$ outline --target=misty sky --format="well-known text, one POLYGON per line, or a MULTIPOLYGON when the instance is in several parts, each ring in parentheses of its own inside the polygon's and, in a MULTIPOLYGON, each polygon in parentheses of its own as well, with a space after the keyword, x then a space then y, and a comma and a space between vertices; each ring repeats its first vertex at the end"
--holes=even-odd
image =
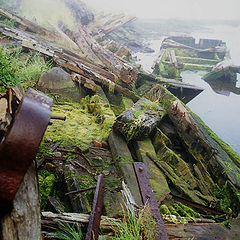
POLYGON ((104 8, 114 10, 122 11, 128 14, 138 16, 136 17, 151 18, 174 18, 197 19, 225 19, 229 20, 236 19, 240 19, 240 0, 84 0, 93 6, 100 8, 104 8))

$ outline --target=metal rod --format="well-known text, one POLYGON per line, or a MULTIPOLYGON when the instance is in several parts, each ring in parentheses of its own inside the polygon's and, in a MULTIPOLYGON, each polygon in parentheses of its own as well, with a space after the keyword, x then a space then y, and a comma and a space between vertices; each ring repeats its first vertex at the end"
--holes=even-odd
POLYGON ((94 199, 93 205, 91 213, 89 220, 89 223, 85 240, 98 240, 100 225, 101 215, 103 203, 104 193, 104 180, 103 175, 99 175, 96 189, 94 199))
POLYGON ((148 177, 147 169, 144 163, 140 162, 134 162, 133 164, 138 183, 143 202, 145 204, 149 206, 152 217, 156 220, 157 226, 157 236, 156 240, 168 240, 168 237, 167 232, 160 214, 158 205, 148 177))
POLYGON ((66 116, 51 116, 51 119, 60 120, 66 121, 64 120, 66 120, 66 116))
POLYGON ((81 190, 72 191, 64 194, 66 195, 79 193, 91 190, 96 189, 96 186, 92 187, 91 187, 84 189, 79 189, 81 190))

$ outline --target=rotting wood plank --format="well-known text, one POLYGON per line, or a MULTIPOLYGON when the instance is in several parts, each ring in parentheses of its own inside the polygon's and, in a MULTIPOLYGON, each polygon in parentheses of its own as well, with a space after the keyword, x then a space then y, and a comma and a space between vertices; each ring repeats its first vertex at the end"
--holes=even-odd
POLYGON ((168 240, 168 236, 162 219, 159 210, 158 204, 155 198, 151 185, 149 181, 147 170, 145 164, 141 162, 135 162, 133 164, 137 178, 139 186, 140 191, 142 196, 142 199, 144 204, 149 205, 152 216, 154 217, 157 222, 157 232, 158 234, 157 239, 160 240, 168 240))
MULTIPOLYGON (((58 222, 61 222, 66 223, 64 222, 73 223, 77 223, 84 224, 85 226, 89 223, 89 219, 90 215, 89 214, 77 213, 63 213, 59 214, 50 212, 42 212, 42 216, 41 220, 44 231, 45 230, 51 229, 55 224, 56 226, 58 222)), ((105 216, 101 216, 100 227, 103 230, 112 230, 114 227, 114 223, 118 221, 120 221, 119 220, 105 216)))
POLYGON ((104 180, 102 173, 101 175, 99 175, 96 189, 94 198, 93 205, 89 221, 89 223, 85 240, 97 240, 99 235, 100 224, 102 208, 103 204, 104 190, 104 185, 105 187, 104 180))
MULTIPOLYGON (((1 234, 0 239, 3 240, 41 240, 41 226, 40 211, 39 196, 37 180, 37 176, 34 164, 32 164, 25 175, 13 202, 13 207, 12 211, 6 214, 2 217, 0 224, 1 234)), ((2 207, 1 209, 1 215, 2 213, 2 207)))

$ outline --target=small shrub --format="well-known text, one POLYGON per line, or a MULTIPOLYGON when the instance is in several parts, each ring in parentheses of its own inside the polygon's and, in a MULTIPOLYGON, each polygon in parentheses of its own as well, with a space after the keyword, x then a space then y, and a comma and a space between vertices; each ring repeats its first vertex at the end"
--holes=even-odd
POLYGON ((5 20, 0 20, 0 24, 2 24, 6 25, 10 27, 14 27, 16 22, 14 19, 8 20, 10 19, 3 19, 5 20))
POLYGON ((31 53, 30 54, 27 58, 24 63, 24 67, 20 68, 18 72, 18 77, 20 82, 22 83, 24 88, 32 87, 36 87, 37 82, 42 74, 50 69, 51 69, 52 65, 51 62, 46 62, 42 61, 39 53, 34 53, 36 54, 31 53))

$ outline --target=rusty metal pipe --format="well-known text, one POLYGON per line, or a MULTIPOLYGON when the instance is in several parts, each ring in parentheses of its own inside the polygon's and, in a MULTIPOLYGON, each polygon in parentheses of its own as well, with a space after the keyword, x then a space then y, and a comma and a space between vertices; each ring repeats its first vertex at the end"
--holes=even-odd
POLYGON ((57 120, 61 120, 65 121, 66 120, 66 116, 51 116, 51 119, 57 120))

